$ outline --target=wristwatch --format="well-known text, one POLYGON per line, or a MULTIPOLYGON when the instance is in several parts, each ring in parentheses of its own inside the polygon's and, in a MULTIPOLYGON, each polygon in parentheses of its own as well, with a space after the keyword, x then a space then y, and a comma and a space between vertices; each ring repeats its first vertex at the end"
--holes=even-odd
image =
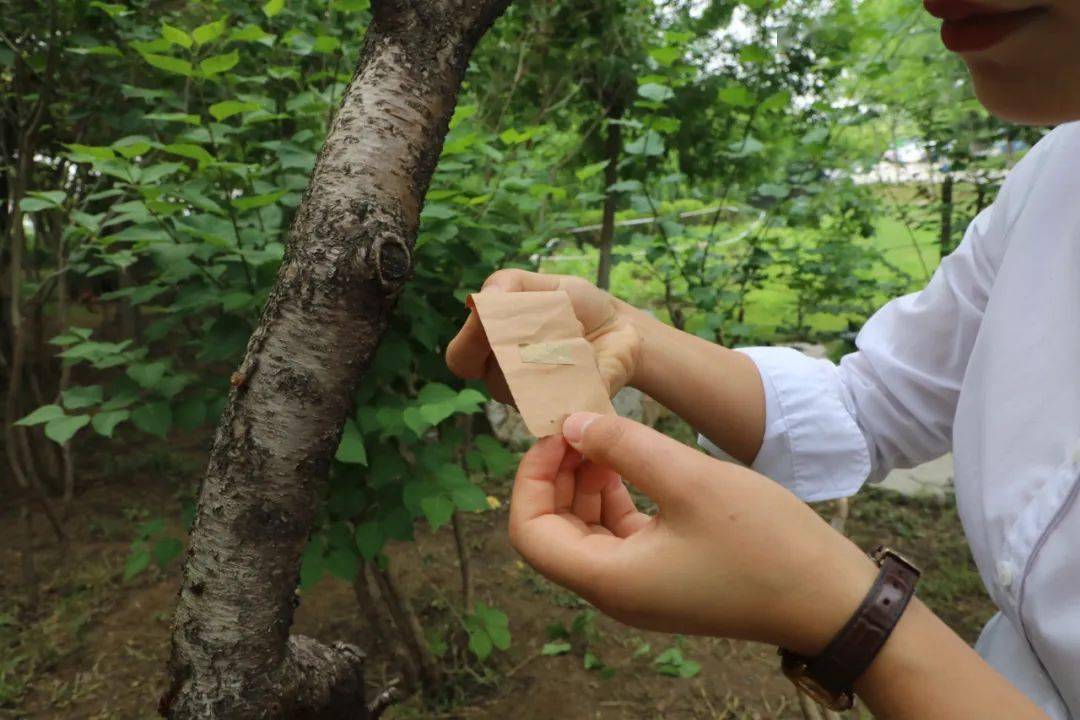
POLYGON ((854 703, 854 683, 867 669, 885 643, 911 599, 921 572, 913 563, 892 549, 880 546, 870 555, 880 569, 874 584, 852 617, 819 655, 809 658, 785 649, 780 649, 782 672, 807 696, 831 710, 840 711, 850 709, 854 703))

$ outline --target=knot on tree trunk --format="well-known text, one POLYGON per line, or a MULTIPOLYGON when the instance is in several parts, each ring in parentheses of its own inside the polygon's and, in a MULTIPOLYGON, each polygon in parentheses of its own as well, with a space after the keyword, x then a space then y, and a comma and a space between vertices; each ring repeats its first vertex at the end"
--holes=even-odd
POLYGON ((410 274, 412 258, 410 249, 400 236, 389 234, 382 234, 375 238, 367 255, 366 261, 368 266, 384 290, 391 296, 397 295, 402 289, 410 274))

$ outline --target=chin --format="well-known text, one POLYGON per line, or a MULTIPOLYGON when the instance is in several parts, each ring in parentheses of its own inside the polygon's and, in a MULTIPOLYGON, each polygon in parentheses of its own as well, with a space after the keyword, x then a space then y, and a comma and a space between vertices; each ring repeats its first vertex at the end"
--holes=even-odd
POLYGON ((989 64, 973 63, 969 62, 975 93, 979 101, 994 115, 1005 121, 1025 125, 1056 125, 1080 119, 1080 85, 1078 79, 1040 72, 1031 68, 1018 72, 989 64))

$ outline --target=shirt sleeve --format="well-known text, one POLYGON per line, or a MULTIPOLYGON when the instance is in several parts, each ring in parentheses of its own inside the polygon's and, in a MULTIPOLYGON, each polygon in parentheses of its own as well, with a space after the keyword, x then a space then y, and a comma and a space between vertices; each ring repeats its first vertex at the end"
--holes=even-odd
MULTIPOLYGON (((1003 246, 996 236, 1004 220, 994 206, 983 211, 971 224, 960 247, 943 261, 924 290, 890 302, 869 319, 856 339, 857 350, 838 363, 811 358, 791 348, 750 348, 741 350, 755 362, 763 380, 766 399, 766 431, 753 468, 787 487, 808 502, 853 495, 867 479, 880 481, 892 468, 913 466, 942 455, 950 449, 953 420, 966 365, 977 336, 1003 246)), ((703 438, 704 447, 715 454, 717 447, 703 438)))

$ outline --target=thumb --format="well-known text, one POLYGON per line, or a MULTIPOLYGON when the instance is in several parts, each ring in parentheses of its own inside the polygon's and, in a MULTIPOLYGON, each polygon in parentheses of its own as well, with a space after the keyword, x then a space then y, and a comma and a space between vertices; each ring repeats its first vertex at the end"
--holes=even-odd
POLYGON ((704 457, 694 450, 643 425, 623 417, 582 412, 568 416, 563 425, 563 436, 571 446, 592 462, 611 468, 620 474, 623 479, 646 494, 662 508, 679 502, 689 495, 688 484, 684 480, 699 473, 704 457))

